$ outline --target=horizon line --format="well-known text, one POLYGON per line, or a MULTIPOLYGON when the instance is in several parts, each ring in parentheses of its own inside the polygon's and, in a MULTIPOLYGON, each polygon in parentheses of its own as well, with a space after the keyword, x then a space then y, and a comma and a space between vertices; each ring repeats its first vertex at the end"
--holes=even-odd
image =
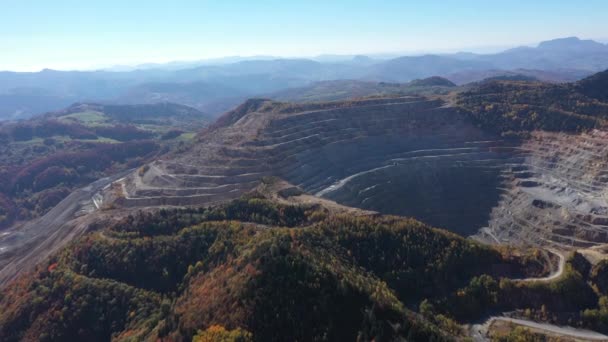
MULTIPOLYGON (((540 41, 507 45, 496 45, 472 46, 459 48, 412 50, 389 52, 351 53, 337 53, 327 52, 311 55, 281 55, 265 54, 237 55, 239 54, 203 57, 170 58, 135 62, 115 62, 101 63, 94 65, 70 67, 55 67, 51 66, 0 70, 5 73, 38 73, 46 71, 71 72, 129 72, 159 69, 170 64, 191 63, 208 63, 212 65, 228 65, 246 61, 261 60, 313 60, 329 57, 344 58, 362 56, 380 60, 385 60, 403 57, 410 57, 430 55, 441 55, 466 54, 489 55, 501 53, 518 47, 530 47, 534 48, 544 42, 573 38, 583 41, 593 41, 601 44, 608 45, 608 38, 581 38, 577 36, 564 36, 540 41), (236 61, 220 62, 229 59, 236 59, 236 61), (126 70, 117 70, 122 68, 126 70)), ((179 70, 188 69, 188 67, 174 69, 179 70)))

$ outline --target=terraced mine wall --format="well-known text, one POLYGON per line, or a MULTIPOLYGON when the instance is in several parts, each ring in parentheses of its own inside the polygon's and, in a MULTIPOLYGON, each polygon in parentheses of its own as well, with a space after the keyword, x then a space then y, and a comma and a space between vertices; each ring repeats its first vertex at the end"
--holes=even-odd
MULTIPOLYGON (((119 201, 124 206, 180 205, 205 204, 237 197, 256 186, 263 176, 278 176, 307 191, 352 206, 395 214, 417 217, 433 225, 446 228, 464 235, 474 234, 478 228, 488 222, 491 209, 498 204, 505 165, 519 157, 513 144, 479 130, 450 108, 444 108, 442 102, 417 98, 400 98, 370 101, 354 106, 294 112, 265 114, 266 124, 253 130, 254 134, 236 144, 208 144, 182 158, 165 162, 153 163, 143 175, 132 174, 125 183, 126 196, 119 201)), ((221 142, 237 127, 242 136, 251 131, 249 125, 258 125, 262 119, 252 120, 249 113, 216 140, 221 142)))
POLYGON ((606 202, 608 175, 608 135, 600 131, 571 135, 559 133, 538 132, 526 141, 507 140, 478 128, 455 110, 438 101, 409 97, 368 101, 329 108, 312 108, 263 111, 258 108, 235 118, 232 124, 212 132, 190 152, 172 159, 154 162, 143 172, 133 173, 122 181, 124 196, 118 201, 121 205, 134 207, 160 205, 204 205, 235 198, 252 189, 266 176, 277 176, 309 192, 347 205, 389 214, 412 216, 435 226, 493 243, 555 244, 564 247, 586 246, 608 241, 608 206, 606 202))
POLYGON ((445 228, 463 235, 473 234, 488 222, 491 209, 498 204, 505 179, 512 163, 518 163, 520 157, 515 143, 503 140, 476 128, 450 108, 442 108, 431 102, 404 108, 400 106, 387 106, 375 111, 338 111, 273 121, 264 140, 273 142, 291 137, 307 136, 304 144, 311 143, 315 148, 298 150, 296 144, 294 150, 276 171, 278 175, 310 192, 346 205, 393 214, 416 217, 432 225, 445 228), (311 137, 307 134, 318 134, 311 137))
POLYGON ((488 226, 480 231, 478 237, 489 242, 519 242, 529 244, 552 244, 564 248, 587 247, 608 242, 608 132, 595 130, 581 134, 571 134, 538 132, 521 146, 521 150, 525 157, 521 163, 515 166, 517 178, 512 179, 507 185, 507 190, 502 195, 498 205, 492 209, 488 226))

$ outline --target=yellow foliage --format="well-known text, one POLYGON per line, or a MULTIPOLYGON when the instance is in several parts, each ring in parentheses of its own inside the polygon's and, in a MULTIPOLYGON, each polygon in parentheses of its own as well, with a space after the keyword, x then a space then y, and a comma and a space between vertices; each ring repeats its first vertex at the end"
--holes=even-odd
POLYGON ((223 326, 219 325, 213 325, 203 331, 199 331, 193 338, 192 342, 247 342, 252 341, 252 334, 245 330, 239 328, 232 330, 226 330, 223 326))

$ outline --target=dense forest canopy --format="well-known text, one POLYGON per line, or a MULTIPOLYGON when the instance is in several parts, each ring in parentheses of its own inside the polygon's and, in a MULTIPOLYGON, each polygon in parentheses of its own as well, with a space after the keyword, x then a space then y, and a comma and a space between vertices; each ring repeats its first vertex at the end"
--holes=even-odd
POLYGON ((457 105, 475 122, 487 130, 504 133, 513 132, 526 132, 537 130, 568 132, 578 132, 594 128, 605 127, 608 116, 608 89, 605 85, 608 80, 608 72, 602 72, 576 83, 562 84, 557 85, 531 81, 509 81, 491 80, 474 85, 457 95, 457 105))
POLYGON ((151 159, 169 151, 183 149, 198 130, 206 125, 206 115, 192 108, 165 103, 156 105, 139 105, 127 106, 119 105, 75 104, 62 111, 51 113, 30 120, 15 122, 5 122, 0 124, 0 210, 0 228, 8 227, 17 220, 28 220, 43 215, 75 189, 108 175, 140 166, 151 159))
MULTIPOLYGON (((545 261, 539 253, 521 255, 505 249, 497 250, 427 226, 414 220, 396 217, 376 217, 335 214, 319 204, 303 205, 281 204, 254 194, 224 205, 209 208, 170 209, 130 215, 115 223, 83 237, 4 291, 0 300, 4 309, 0 316, 0 337, 4 342, 22 339, 57 340, 118 340, 166 338, 179 341, 204 340, 205 336, 234 336, 244 340, 266 341, 273 340, 392 340, 400 337, 412 340, 449 340, 464 333, 457 323, 481 317, 486 312, 500 307, 540 309, 541 304, 552 303, 546 310, 589 308, 585 314, 591 324, 602 324, 602 310, 594 308, 599 298, 582 280, 585 276, 572 265, 563 281, 549 287, 524 285, 500 280, 502 276, 516 277, 543 273, 545 261), (579 291, 580 297, 560 298, 563 291, 579 291), (408 308, 420 306, 421 315, 408 308), (507 290, 509 301, 500 300, 507 290)), ((596 277, 603 267, 588 272, 596 277)))

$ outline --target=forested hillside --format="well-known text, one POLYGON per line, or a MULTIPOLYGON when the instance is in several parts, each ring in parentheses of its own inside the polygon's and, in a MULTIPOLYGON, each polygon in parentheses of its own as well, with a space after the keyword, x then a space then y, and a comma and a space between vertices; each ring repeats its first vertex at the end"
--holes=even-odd
MULTIPOLYGON (((401 338, 417 341, 450 340, 464 335, 464 331, 447 315, 425 318, 410 309, 422 302, 447 300, 455 291, 486 273, 488 278, 543 273, 544 260, 539 254, 523 257, 506 250, 499 251, 410 219, 380 216, 376 217, 337 214, 318 204, 296 205, 278 203, 255 193, 242 199, 207 209, 165 209, 155 212, 135 213, 116 223, 81 238, 30 274, 23 277, 3 292, 0 298, 0 339, 4 341, 31 340, 52 341, 56 340, 119 341, 164 339, 174 341, 204 340, 208 336, 234 337, 241 341, 310 340, 367 340, 386 341, 401 338)), ((480 313, 483 309, 462 302, 461 307, 480 313)))
POLYGON ((594 128, 605 127, 608 116, 608 89, 605 85, 608 80, 608 74, 604 72, 592 76, 579 82, 559 85, 536 82, 514 81, 498 81, 494 80, 479 83, 460 93, 457 97, 457 102, 474 121, 487 130, 501 132, 528 132, 534 130, 577 132, 594 128))
POLYGON ((74 189, 111 174, 139 166, 153 157, 168 151, 183 148, 191 139, 196 131, 207 124, 206 115, 189 107, 169 104, 130 106, 112 106, 76 104, 61 112, 50 113, 43 117, 25 121, 0 123, 0 228, 8 226, 16 220, 27 220, 44 214, 74 189))

